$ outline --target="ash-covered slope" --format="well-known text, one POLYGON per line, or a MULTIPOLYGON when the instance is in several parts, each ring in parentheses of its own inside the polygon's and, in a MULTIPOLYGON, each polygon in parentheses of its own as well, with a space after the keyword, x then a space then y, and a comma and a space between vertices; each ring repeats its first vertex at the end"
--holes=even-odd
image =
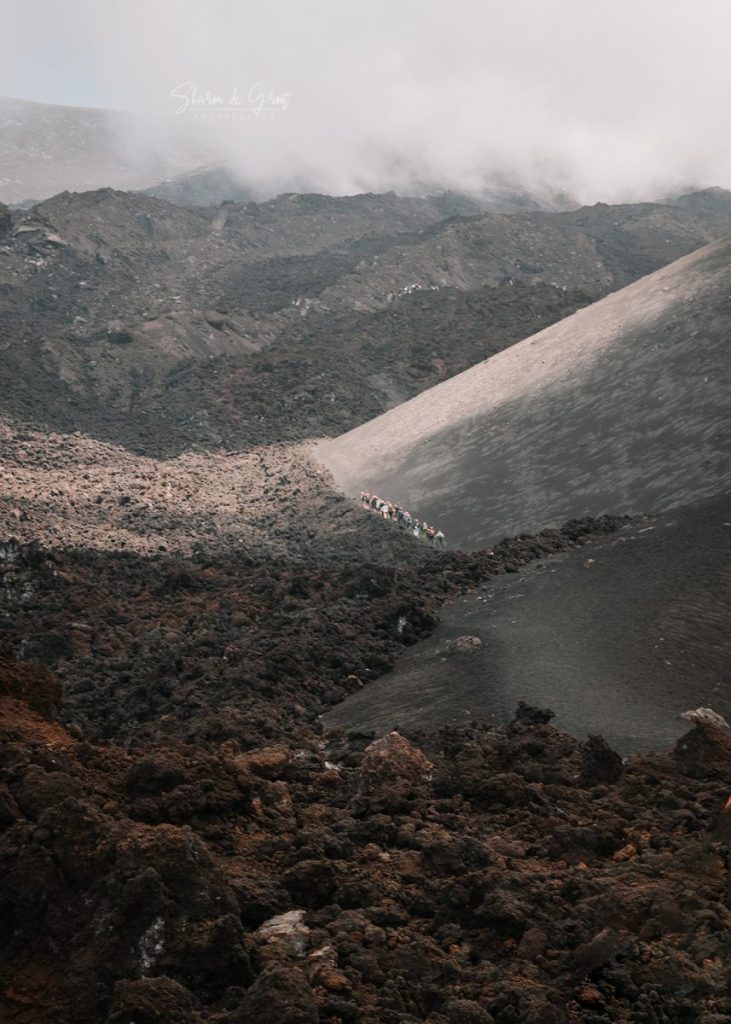
POLYGON ((688 726, 678 715, 690 708, 709 706, 728 719, 731 710, 728 674, 731 663, 731 637, 727 628, 731 599, 731 495, 722 495, 654 517, 638 517, 607 536, 588 539, 578 547, 496 577, 441 609, 439 625, 430 638, 403 653, 394 670, 348 698, 325 716, 325 725, 367 731, 434 729, 470 720, 507 721, 519 699, 540 706, 548 703, 556 713, 558 726, 577 736, 600 730, 610 744, 624 753, 641 749, 659 749, 676 741, 688 726))
POLYGON ((599 512, 654 512, 721 491, 731 483, 729 423, 731 372, 731 242, 727 240, 707 247, 614 294, 337 439, 321 444, 318 454, 347 493, 366 488, 408 506, 415 513, 439 524, 455 544, 474 548, 536 526, 550 526, 570 517, 599 512))

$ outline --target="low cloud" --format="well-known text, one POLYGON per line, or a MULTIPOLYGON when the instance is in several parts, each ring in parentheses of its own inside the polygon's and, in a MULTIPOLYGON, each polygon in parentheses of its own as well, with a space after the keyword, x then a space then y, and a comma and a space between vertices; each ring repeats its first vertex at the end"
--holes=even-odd
POLYGON ((577 0, 459 0, 449 3, 374 0, 361 6, 332 2, 257 4, 215 0, 204 5, 168 0, 95 3, 71 0, 62 5, 49 0, 31 6, 11 0, 0 49, 3 64, 0 92, 39 100, 121 108, 133 112, 124 144, 142 154, 152 151, 162 137, 191 136, 215 158, 228 159, 242 178, 267 192, 289 187, 338 193, 393 188, 403 191, 435 186, 478 189, 495 179, 568 191, 584 202, 635 200, 677 188, 715 184, 731 187, 731 134, 728 130, 731 99, 731 8, 725 0, 616 0, 610 5, 577 0), (202 102, 177 113, 181 86, 193 89, 202 102), (266 98, 267 110, 252 110, 252 95, 266 98))

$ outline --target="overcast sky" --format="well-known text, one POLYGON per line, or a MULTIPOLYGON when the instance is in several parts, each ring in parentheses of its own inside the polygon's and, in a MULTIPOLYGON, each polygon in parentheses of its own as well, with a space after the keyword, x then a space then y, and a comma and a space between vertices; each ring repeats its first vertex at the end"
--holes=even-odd
POLYGON ((641 198, 675 186, 720 184, 731 188, 731 0, 558 0, 374 0, 358 5, 342 0, 208 0, 197 4, 186 0, 1 0, 0 94, 56 103, 129 109, 170 127, 201 131, 250 179, 263 182, 297 177, 322 191, 349 192, 370 188, 403 187, 411 180, 473 188, 493 172, 569 189, 585 201, 641 198), (208 115, 231 102, 238 95, 238 115, 214 122, 208 115), (242 112, 264 97, 275 110, 257 118, 242 112), (183 96, 211 99, 182 111, 183 96))

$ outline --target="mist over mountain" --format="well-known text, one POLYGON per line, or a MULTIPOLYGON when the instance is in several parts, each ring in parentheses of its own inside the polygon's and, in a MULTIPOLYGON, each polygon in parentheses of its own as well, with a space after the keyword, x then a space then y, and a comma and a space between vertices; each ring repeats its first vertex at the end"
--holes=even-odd
POLYGON ((367 18, 325 2, 307 12, 288 2, 276 9, 241 7, 226 0, 214 0, 206 19, 172 0, 151 6, 139 2, 115 3, 114 33, 108 30, 108 11, 74 0, 57 11, 50 4, 40 25, 28 6, 13 0, 1 42, 0 94, 95 111, 34 112, 35 131, 50 135, 48 147, 21 135, 16 149, 16 117, 4 115, 11 148, 2 152, 11 165, 0 176, 10 180, 0 200, 39 199, 65 188, 144 187, 202 166, 221 163, 259 200, 287 191, 345 194, 394 190, 405 195, 444 189, 469 194, 526 193, 544 206, 563 196, 576 204, 649 200, 710 185, 731 186, 731 150, 721 126, 727 119, 729 15, 715 0, 668 5, 652 0, 639 5, 620 0, 610 8, 590 9, 578 0, 542 5, 526 0, 512 6, 461 0, 447 20, 437 6, 373 4, 367 18), (89 133, 106 137, 112 132, 116 156, 95 156, 89 133), (19 192, 13 154, 27 153, 29 181, 19 192), (37 72, 29 75, 24 55, 32 38, 37 72), (47 166, 49 157, 75 174, 65 180, 47 166), (109 172, 106 178, 92 173, 98 158, 109 172), (191 145, 200 156, 188 160, 191 145))
MULTIPOLYGON (((280 172, 263 182, 246 163, 230 157, 215 124, 195 124, 140 115, 129 111, 64 106, 0 97, 0 202, 25 207, 63 191, 82 192, 104 187, 142 191, 184 206, 204 206, 271 199, 283 191, 314 192, 319 184, 317 177, 295 171, 280 172)), ((403 166, 392 174, 385 174, 382 180, 397 184, 405 196, 438 195, 447 192, 454 196, 454 212, 469 213, 487 209, 510 211, 530 209, 565 209, 577 205, 572 196, 547 182, 537 180, 529 186, 522 184, 519 174, 487 172, 469 185, 469 192, 451 192, 440 179, 423 180, 403 166)))
POLYGON ((160 145, 137 150, 128 142, 138 129, 140 119, 122 111, 75 107, 33 102, 0 96, 0 201, 14 205, 31 203, 65 190, 84 191, 104 186, 126 189, 145 187, 157 178, 195 168, 206 159, 206 148, 181 134, 176 139, 172 136, 160 145))

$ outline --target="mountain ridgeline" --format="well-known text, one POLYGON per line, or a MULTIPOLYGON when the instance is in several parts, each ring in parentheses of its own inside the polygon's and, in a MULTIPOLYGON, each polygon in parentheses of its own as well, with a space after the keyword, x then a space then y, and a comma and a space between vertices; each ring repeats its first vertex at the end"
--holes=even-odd
POLYGON ((675 259, 731 231, 731 195, 718 189, 691 195, 669 204, 603 205, 566 212, 480 213, 450 193, 411 199, 390 194, 344 197, 286 194, 274 200, 186 208, 147 194, 105 190, 62 194, 1 220, 0 341, 8 383, 0 399, 2 412, 44 428, 82 431, 151 454, 180 452, 189 447, 236 446, 340 434, 675 259))

